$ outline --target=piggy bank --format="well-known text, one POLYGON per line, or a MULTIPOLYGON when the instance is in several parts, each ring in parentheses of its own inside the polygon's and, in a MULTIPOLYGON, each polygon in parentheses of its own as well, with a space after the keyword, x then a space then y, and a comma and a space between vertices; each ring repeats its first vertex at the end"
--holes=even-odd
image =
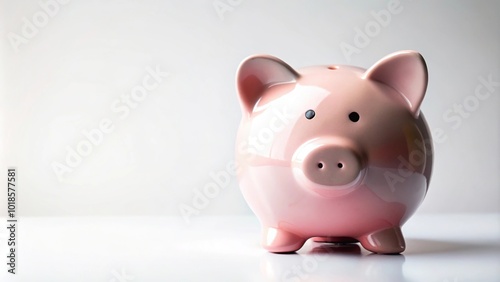
POLYGON ((237 72, 237 86, 242 115, 236 143, 236 157, 239 183, 243 196, 260 221, 262 228, 262 244, 268 251, 278 253, 293 252, 301 248, 307 239, 328 243, 358 243, 373 253, 394 254, 405 251, 405 241, 400 228, 416 210, 426 195, 432 170, 432 142, 428 127, 420 108, 426 90, 428 78, 426 63, 421 55, 414 51, 401 51, 386 56, 368 69, 341 65, 330 65, 307 67, 296 70, 278 58, 266 55, 252 56, 243 61, 237 72))

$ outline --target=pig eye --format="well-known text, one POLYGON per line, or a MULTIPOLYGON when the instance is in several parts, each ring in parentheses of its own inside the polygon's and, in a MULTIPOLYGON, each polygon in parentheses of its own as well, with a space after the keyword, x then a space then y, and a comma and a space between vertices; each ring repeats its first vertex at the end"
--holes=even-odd
POLYGON ((310 109, 311 110, 307 110, 305 113, 305 117, 308 119, 311 119, 315 117, 315 111, 310 109))
POLYGON ((358 122, 360 118, 359 114, 356 112, 351 112, 349 115, 349 119, 353 122, 358 122))

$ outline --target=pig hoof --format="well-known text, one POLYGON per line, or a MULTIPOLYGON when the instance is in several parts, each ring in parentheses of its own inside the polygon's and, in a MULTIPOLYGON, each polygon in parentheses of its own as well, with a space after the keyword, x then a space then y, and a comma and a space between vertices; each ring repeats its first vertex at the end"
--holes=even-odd
POLYGON ((314 237, 311 239, 315 242, 320 243, 338 243, 343 244, 356 243, 358 242, 356 239, 348 237, 334 237, 327 236, 323 237, 314 237))
POLYGON ((386 254, 399 254, 405 250, 405 242, 400 227, 393 227, 386 229, 377 231, 361 237, 359 240, 362 246, 366 249, 370 251, 375 253, 386 254))
POLYGON ((298 250, 302 247, 306 240, 292 233, 282 230, 275 228, 266 228, 263 233, 263 245, 268 251, 276 253, 283 253, 294 252, 298 250))

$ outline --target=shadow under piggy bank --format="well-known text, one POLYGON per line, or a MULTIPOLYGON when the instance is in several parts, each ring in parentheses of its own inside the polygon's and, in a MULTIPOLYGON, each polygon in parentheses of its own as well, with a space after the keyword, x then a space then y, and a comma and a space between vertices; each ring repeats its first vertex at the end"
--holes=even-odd
POLYGON ((332 277, 335 281, 405 281, 402 269, 405 259, 403 255, 389 255, 363 254, 358 244, 326 244, 312 243, 312 250, 306 253, 296 253, 284 254, 264 253, 261 259, 261 271, 264 281, 332 281, 332 277))

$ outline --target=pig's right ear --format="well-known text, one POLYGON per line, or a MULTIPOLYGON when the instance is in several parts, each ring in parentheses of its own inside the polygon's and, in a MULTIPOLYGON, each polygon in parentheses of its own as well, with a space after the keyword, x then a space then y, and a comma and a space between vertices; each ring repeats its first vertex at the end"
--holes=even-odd
POLYGON ((265 55, 258 55, 250 57, 243 61, 239 67, 237 75, 237 84, 239 99, 243 112, 248 114, 252 112, 256 103, 259 101, 266 89, 276 84, 295 82, 299 75, 294 69, 284 62, 276 57, 265 55))

